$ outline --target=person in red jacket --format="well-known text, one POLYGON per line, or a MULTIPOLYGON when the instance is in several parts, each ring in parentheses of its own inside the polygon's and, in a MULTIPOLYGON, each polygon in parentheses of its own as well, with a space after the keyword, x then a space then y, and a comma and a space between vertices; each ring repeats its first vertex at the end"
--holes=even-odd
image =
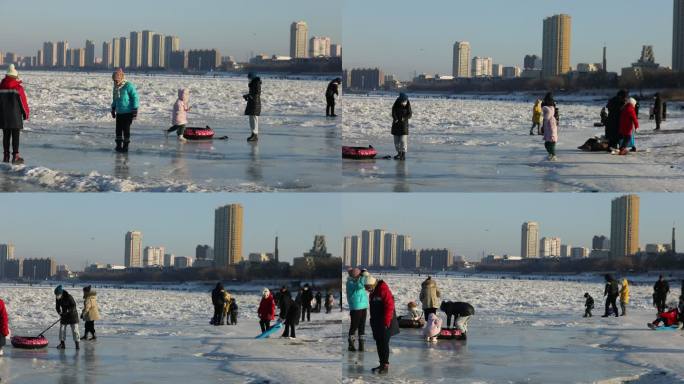
POLYGON ((677 325, 679 313, 677 308, 672 308, 668 310, 660 313, 659 312, 656 319, 651 323, 647 323, 648 327, 655 330, 661 322, 667 327, 674 326, 672 325, 677 325))
POLYGON ((275 311, 276 307, 274 298, 269 289, 265 287, 262 292, 262 297, 258 309, 259 324, 261 329, 262 333, 270 328, 270 323, 275 317, 275 311))
POLYGON ((382 280, 377 280, 365 271, 364 273, 366 290, 369 291, 370 323, 373 334, 376 344, 380 365, 372 370, 373 373, 384 374, 388 373, 389 363, 389 354, 390 350, 389 343, 392 336, 399 333, 398 322, 395 316, 395 305, 393 296, 387 284, 382 280))
POLYGON ((24 161, 19 154, 19 141, 20 133, 23 128, 23 120, 29 120, 30 110, 24 88, 14 65, 10 64, 5 77, 0 83, 0 90, 2 94, 2 98, 0 104, 2 119, 0 119, 0 124, 3 131, 3 147, 4 153, 3 158, 3 162, 9 162, 10 148, 10 144, 12 147, 12 163, 20 164, 24 161), (18 107, 14 101, 11 105, 6 97, 12 97, 11 92, 15 92, 14 95, 18 94, 20 102, 18 107))
POLYGON ((0 332, 2 336, 0 339, 0 356, 4 355, 3 354, 3 348, 6 344, 6 338, 10 336, 9 323, 8 316, 4 301, 0 299, 0 332))
POLYGON ((631 142, 632 136, 639 127, 639 123, 636 111, 636 106, 637 102, 634 98, 630 98, 623 108, 620 115, 619 136, 620 134, 620 148, 619 155, 626 155, 628 152, 627 148, 631 142))

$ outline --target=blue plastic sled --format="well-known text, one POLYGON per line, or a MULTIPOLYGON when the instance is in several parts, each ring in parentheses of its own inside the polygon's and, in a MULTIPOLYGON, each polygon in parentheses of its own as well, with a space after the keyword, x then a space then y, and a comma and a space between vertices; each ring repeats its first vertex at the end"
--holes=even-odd
POLYGON ((678 329, 676 325, 672 325, 674 326, 661 326, 656 328, 655 330, 658 331, 674 331, 678 329))
POLYGON ((256 336, 255 339, 261 339, 269 337, 269 336, 277 331, 282 328, 283 324, 279 321, 272 326, 268 329, 259 335, 256 336))

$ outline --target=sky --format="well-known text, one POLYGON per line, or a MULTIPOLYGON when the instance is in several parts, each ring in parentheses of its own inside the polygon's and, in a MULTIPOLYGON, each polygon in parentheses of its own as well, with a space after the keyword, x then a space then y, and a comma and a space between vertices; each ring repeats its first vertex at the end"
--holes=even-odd
MULTIPOLYGON (((360 234, 361 230, 380 228, 390 232, 411 235, 414 248, 449 248, 457 255, 461 255, 470 260, 479 260, 483 254, 520 255, 521 226, 526 220, 539 222, 540 236, 559 236, 565 245, 591 247, 592 236, 600 234, 610 237, 611 200, 621 195, 607 193, 595 194, 580 193, 526 194, 511 193, 481 194, 427 194, 415 193, 411 194, 346 194, 342 196, 344 230, 346 236, 360 234)), ((647 243, 670 243, 672 223, 684 223, 684 194, 640 194, 640 243, 642 247, 647 243)), ((684 230, 679 229, 680 242, 684 245, 684 230)))
POLYGON ((282 194, 192 193, 186 194, 140 193, 111 194, 107 193, 83 194, 22 193, 18 194, 4 194, 0 200, 0 243, 12 242, 15 246, 15 256, 23 258, 42 257, 55 257, 58 264, 66 264, 75 270, 81 270, 86 261, 123 265, 125 233, 130 230, 142 230, 144 246, 165 246, 168 252, 179 256, 195 256, 195 248, 199 243, 213 246, 214 209, 227 204, 240 203, 244 209, 243 258, 251 252, 272 252, 274 248, 274 236, 279 235, 279 252, 281 261, 289 261, 312 248, 315 233, 326 235, 328 251, 341 257, 342 237, 339 194, 282 194))
POLYGON ((614 72, 639 59, 642 45, 654 45, 656 61, 671 67, 673 0, 523 0, 519 1, 503 0, 423 0, 415 3, 403 0, 346 0, 343 13, 344 68, 378 67, 405 80, 412 78, 414 73, 451 74, 453 45, 455 41, 467 41, 471 42, 473 56, 494 57, 494 63, 522 66, 525 54, 536 54, 541 57, 543 18, 564 12, 572 16, 572 36, 571 63, 574 68, 578 62, 600 63, 602 59, 602 48, 605 42, 608 48, 608 69, 614 72))
MULTIPOLYGON (((147 29, 168 35, 178 35, 181 39, 181 48, 218 48, 223 56, 231 55, 240 60, 247 59, 252 51, 255 55, 261 53, 289 55, 289 28, 292 21, 305 20, 309 27, 309 36, 328 36, 339 43, 341 36, 341 6, 338 1, 298 0, 194 0, 119 0, 115 2, 84 0, 59 1, 29 0, 16 1, 0 0, 0 9, 14 9, 18 12, 12 17, 4 17, 0 27, 0 52, 12 51, 21 55, 35 55, 45 41, 69 40, 71 47, 84 47, 85 39, 94 39, 98 48, 106 40, 121 36, 129 36, 130 31, 147 29)), ((97 55, 101 56, 101 49, 97 49, 97 55)))

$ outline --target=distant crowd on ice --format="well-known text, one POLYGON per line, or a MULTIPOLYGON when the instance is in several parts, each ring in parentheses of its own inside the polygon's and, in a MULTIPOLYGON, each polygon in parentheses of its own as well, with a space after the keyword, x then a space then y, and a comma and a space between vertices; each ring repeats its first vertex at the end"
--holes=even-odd
POLYGON ((419 300, 422 304, 422 312, 414 300, 407 304, 408 315, 396 316, 396 300, 387 282, 375 278, 363 267, 349 268, 346 284, 346 292, 350 315, 350 327, 348 333, 348 352, 365 352, 364 341, 366 318, 369 311, 371 331, 376 344, 379 366, 371 369, 373 373, 386 374, 389 370, 390 339, 399 333, 401 328, 423 328, 423 336, 427 342, 435 342, 439 339, 464 340, 467 338, 468 324, 475 312, 473 306, 464 302, 440 301, 442 296, 435 280, 430 276, 422 282, 419 300), (438 309, 445 313, 447 321, 446 327, 442 327, 444 321, 438 314, 438 309))
MULTIPOLYGON (((259 305, 257 311, 261 333, 271 331, 275 326, 285 328, 282 337, 294 339, 296 335, 296 327, 300 322, 311 322, 311 312, 320 313, 324 305, 326 315, 331 313, 335 300, 332 291, 326 291, 324 295, 319 290, 314 294, 311 286, 306 282, 298 291, 295 298, 286 286, 282 286, 274 296, 269 288, 263 288, 259 305), (272 327, 271 322, 277 319, 276 323, 272 327), (279 310, 276 318, 276 308, 279 310)), ((236 299, 224 287, 219 281, 212 291, 211 295, 214 313, 209 323, 216 326, 223 325, 237 325, 238 309, 236 299)))
MULTIPOLYGON (((649 328, 656 329, 659 327, 669 327, 676 328, 680 330, 684 329, 684 281, 682 281, 681 293, 678 302, 675 301, 668 303, 667 298, 670 291, 670 287, 669 283, 661 274, 653 287, 653 305, 656 309, 656 320, 647 324, 649 328)), ((610 274, 605 274, 605 284, 603 296, 605 297, 605 311, 602 317, 617 316, 626 316, 630 297, 629 281, 624 277, 620 283, 610 274), (617 302, 619 297, 621 313, 618 311, 617 302)), ((585 308, 584 317, 592 317, 592 311, 595 307, 595 302, 593 297, 588 292, 584 294, 585 300, 585 308)))

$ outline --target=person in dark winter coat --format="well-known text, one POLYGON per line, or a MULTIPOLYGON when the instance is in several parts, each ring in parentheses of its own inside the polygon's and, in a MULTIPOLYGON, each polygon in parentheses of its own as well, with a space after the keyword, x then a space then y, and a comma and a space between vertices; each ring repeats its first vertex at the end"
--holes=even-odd
POLYGON ((595 306, 594 300, 590 295, 589 293, 585 293, 584 296, 586 300, 585 301, 585 312, 583 317, 592 317, 592 311, 594 308, 594 304, 595 306))
POLYGON ((460 302, 442 301, 439 309, 447 315, 447 328, 451 328, 451 318, 454 317, 454 328, 460 330, 465 335, 467 332, 467 325, 471 317, 475 314, 475 310, 471 304, 464 302, 460 302))
POLYGON ((557 123, 559 124, 560 123, 559 110, 556 103, 552 93, 548 92, 542 101, 541 107, 553 107, 554 109, 554 119, 555 117, 557 123))
POLYGON ((612 311, 617 318, 619 315, 616 302, 619 295, 619 285, 616 279, 610 274, 606 274, 605 277, 606 285, 605 283, 604 296, 606 297, 605 308, 605 314, 601 317, 607 317, 610 315, 610 311, 609 307, 613 306, 612 307, 612 311))
POLYGON ((317 291, 315 295, 315 302, 316 302, 313 312, 318 313, 322 312, 321 311, 322 305, 322 295, 320 291, 317 291))
POLYGON ((654 101, 653 112, 656 125, 656 126, 655 130, 660 130, 661 124, 663 120, 664 114, 664 104, 659 93, 656 93, 655 96, 654 101))
POLYGON ((390 341, 391 337, 399 333, 399 328, 395 313, 395 304, 392 292, 387 284, 382 280, 377 280, 368 274, 365 277, 366 290, 369 291, 370 319, 370 324, 376 344, 380 366, 372 369, 372 373, 384 374, 388 373, 389 363, 390 341))
POLYGON ((59 349, 65 349, 65 342, 67 329, 67 325, 71 327, 72 334, 76 349, 79 349, 79 341, 80 337, 79 332, 79 315, 76 303, 73 297, 60 285, 54 289, 56 301, 56 310, 60 317, 60 325, 59 332, 60 344, 56 347, 59 349))
POLYGON ((284 331, 281 337, 285 337, 296 338, 295 329, 299 322, 300 308, 300 303, 295 300, 293 300, 289 291, 286 291, 282 294, 279 306, 280 312, 279 317, 284 324, 284 331))
POLYGON ((625 90, 619 90, 616 96, 615 96, 608 101, 606 108, 608 111, 608 115, 605 128, 605 136, 608 141, 610 150, 618 149, 620 120, 623 108, 627 102, 628 96, 628 92, 625 90))
POLYGON ((111 106, 111 115, 116 121, 115 140, 116 144, 115 151, 121 153, 127 153, 130 141, 130 129, 133 122, 137 117, 139 106, 139 99, 137 91, 134 85, 126 80, 123 69, 119 68, 112 74, 112 79, 114 84, 113 91, 113 100, 111 106))
POLYGON ((391 132, 394 138, 394 142, 397 154, 394 158, 396 160, 405 160, 408 144, 409 124, 409 120, 412 116, 412 111, 410 102, 407 95, 401 92, 392 107, 392 114, 393 122, 391 132))
POLYGON ((658 312, 664 312, 666 305, 667 296, 670 290, 669 284, 666 279, 665 281, 662 275, 660 275, 653 288, 654 292, 653 296, 654 298, 655 305, 657 308, 658 312))
POLYGON ((332 310, 332 308, 334 304, 334 297, 332 293, 328 292, 325 297, 325 304, 326 314, 330 314, 332 310))
POLYGON ((301 292, 301 298, 300 296, 301 302, 301 321, 303 322, 305 321, 310 322, 312 306, 311 304, 313 300, 313 294, 310 288, 309 284, 305 284, 301 292))
POLYGON ((259 118, 261 111, 261 86, 262 80, 251 71, 248 75, 249 82, 248 86, 249 90, 248 94, 243 95, 243 97, 247 102, 246 108, 244 114, 249 116, 249 122, 251 130, 251 135, 246 141, 253 142, 258 141, 259 127, 259 118))
POLYGON ((23 121, 29 119, 30 110, 24 88, 17 72, 13 64, 10 63, 6 76, 0 83, 0 127, 3 133, 3 162, 8 163, 10 160, 10 145, 12 150, 12 163, 19 164, 25 162, 19 154, 20 133, 23 129, 23 121))
POLYGON ((326 117, 336 117, 335 110, 335 106, 336 102, 335 98, 339 95, 339 88, 341 84, 341 78, 336 78, 329 83, 327 87, 325 95, 326 97, 326 117))
POLYGON ((238 306, 235 298, 233 297, 232 296, 229 306, 230 320, 229 324, 232 325, 237 325, 238 310, 238 306))
POLYGON ((223 324, 223 312, 225 307, 224 290, 222 283, 218 282, 215 287, 212 291, 212 303, 214 307, 214 313, 211 324, 217 326, 223 324))

